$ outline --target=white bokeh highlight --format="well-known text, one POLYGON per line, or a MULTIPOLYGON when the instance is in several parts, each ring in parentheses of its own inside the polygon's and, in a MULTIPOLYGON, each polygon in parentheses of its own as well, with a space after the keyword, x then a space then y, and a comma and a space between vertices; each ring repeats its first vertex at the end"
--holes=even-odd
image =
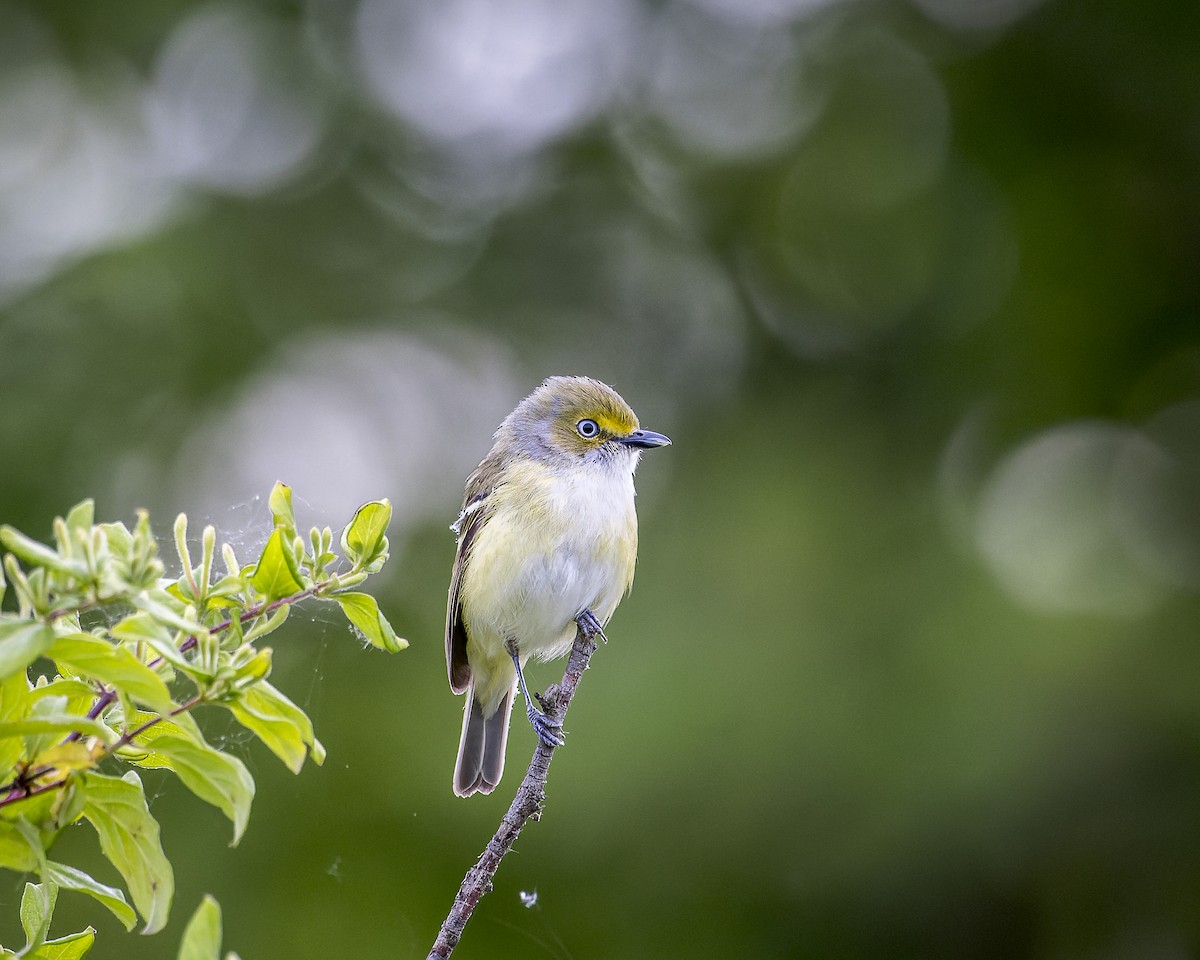
POLYGON ((86 96, 69 70, 54 59, 23 69, 8 70, 0 84, 0 302, 51 276, 62 265, 102 247, 130 239, 159 226, 174 209, 175 192, 147 162, 143 132, 136 118, 138 91, 131 80, 118 74, 110 77, 103 98, 86 96))
POLYGON ((280 25, 243 7, 215 3, 196 8, 181 20, 164 42, 149 82, 117 59, 90 65, 86 74, 71 67, 35 18, 0 9, 0 304, 30 289, 81 257, 160 229, 180 212, 185 188, 246 194, 270 190, 301 171, 320 141, 326 120, 320 98, 312 95, 296 58, 294 38, 280 25))
POLYGON ((1131 555, 1151 574, 1173 587, 1194 592, 1200 590, 1200 456, 1195 443, 1200 434, 1200 398, 1171 405, 1152 416, 1143 427, 1145 441, 1130 448, 1117 465, 1114 479, 1119 495, 1116 522, 1131 555))
POLYGON ((282 28, 240 7, 219 4, 201 7, 177 25, 161 51, 146 100, 146 116, 156 162, 165 175, 182 182, 232 192, 260 192, 296 172, 316 147, 323 129, 323 112, 317 98, 296 87, 288 59, 291 40, 282 28))
POLYGON ((978 549, 996 578, 1014 600, 1037 612, 1086 614, 1132 618, 1150 613, 1166 595, 1166 586, 1131 553, 1122 519, 1128 516, 1127 498, 1139 499, 1146 491, 1113 482, 1120 468, 1128 478, 1129 464, 1155 458, 1155 447, 1145 435, 1134 428, 1097 421, 1068 423, 1042 432, 1022 444, 1001 462, 982 491, 975 532, 978 549))
POLYGON ((807 57, 795 32, 739 21, 725 23, 696 16, 692 11, 677 8, 662 15, 645 43, 649 54, 641 64, 644 107, 663 120, 682 146, 721 159, 757 157, 779 151, 805 132, 817 118, 824 103, 823 89, 803 76, 807 57))
POLYGON ((998 31, 1007 28, 1040 6, 1044 0, 911 0, 914 6, 932 20, 944 27, 958 31, 998 31))
POLYGON ((178 501, 196 516, 220 516, 229 506, 262 496, 278 479, 291 485, 313 523, 341 523, 364 501, 388 496, 395 506, 391 536, 398 549, 406 531, 435 519, 451 523, 460 505, 464 479, 490 445, 491 433, 528 388, 515 377, 509 354, 488 340, 441 335, 436 341, 398 332, 370 330, 326 335, 291 345, 246 384, 227 405, 214 411, 193 429, 173 472, 178 501))
POLYGON ((391 0, 364 0, 359 9, 356 36, 359 62, 369 88, 384 106, 432 141, 448 149, 480 150, 502 156, 530 152, 594 118, 607 104, 622 74, 635 26, 636 7, 627 0, 509 0, 501 5, 484 0, 449 0, 439 3, 396 3, 391 0))
POLYGON ((688 0, 689 3, 712 14, 732 21, 776 28, 785 26, 790 22, 808 16, 825 7, 841 2, 841 0, 688 0))

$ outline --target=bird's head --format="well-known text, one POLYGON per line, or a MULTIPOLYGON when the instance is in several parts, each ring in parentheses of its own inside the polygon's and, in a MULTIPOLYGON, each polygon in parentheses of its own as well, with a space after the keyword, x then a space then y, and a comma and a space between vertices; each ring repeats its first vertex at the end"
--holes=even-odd
POLYGON ((555 376, 547 379, 513 411, 498 431, 497 438, 508 431, 518 448, 538 458, 561 462, 626 462, 633 468, 640 450, 670 445, 670 440, 661 434, 641 428, 636 414, 614 389, 592 378, 555 376))

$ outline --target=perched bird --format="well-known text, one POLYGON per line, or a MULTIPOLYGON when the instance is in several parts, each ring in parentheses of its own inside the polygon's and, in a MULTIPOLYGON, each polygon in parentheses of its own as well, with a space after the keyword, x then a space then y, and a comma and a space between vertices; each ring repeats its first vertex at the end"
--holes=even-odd
POLYGON ((572 647, 577 625, 600 634, 632 582, 638 546, 633 477, 642 450, 669 445, 668 437, 641 428, 634 412, 611 387, 587 377, 550 377, 519 404, 497 429, 491 450, 467 480, 462 510, 452 529, 459 535, 448 599, 446 649, 450 687, 456 694, 467 693, 453 788, 458 796, 492 792, 502 775, 514 693, 519 684, 531 725, 546 744, 562 745, 559 728, 531 702, 522 671, 529 658, 544 661, 565 655, 572 647))

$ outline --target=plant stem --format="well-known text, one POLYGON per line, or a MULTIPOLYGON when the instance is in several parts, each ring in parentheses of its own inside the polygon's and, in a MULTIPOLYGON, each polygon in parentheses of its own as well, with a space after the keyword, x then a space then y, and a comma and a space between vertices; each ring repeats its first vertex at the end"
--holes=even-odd
MULTIPOLYGON (((102 756, 109 756, 121 747, 131 744, 135 738, 166 718, 162 715, 155 715, 136 728, 127 732, 105 750, 102 756)), ((192 709, 204 701, 203 695, 198 694, 171 710, 167 716, 175 717, 192 709)))
MULTIPOLYGON (((30 781, 54 772, 54 768, 49 766, 26 773, 22 779, 8 785, 7 793, 0 797, 0 807, 8 805, 65 786, 69 777, 63 777, 52 782, 35 786, 28 785, 30 781)), ((134 729, 125 733, 95 757, 96 762, 111 755, 117 750, 132 743, 136 737, 166 718, 161 715, 155 715, 134 729)), ((167 716, 174 717, 192 709, 204 701, 203 695, 196 695, 171 711, 167 716)))
MULTIPOLYGON (((326 580, 283 598, 258 604, 247 609, 236 618, 242 624, 262 615, 272 613, 281 606, 293 604, 327 591, 334 581, 326 580)), ((0 786, 0 807, 65 786, 68 776, 33 788, 20 779, 0 786)), ((103 756, 111 755, 115 750, 132 742, 135 737, 162 720, 163 716, 156 716, 131 732, 125 734, 104 752, 103 756)), ((86 715, 90 719, 96 719, 118 698, 114 690, 103 690, 86 715)), ((168 716, 174 716, 187 711, 203 701, 203 695, 197 695, 172 711, 168 716)), ((229 629, 235 621, 232 617, 210 628, 210 632, 219 633, 229 629)), ((179 647, 181 653, 197 645, 196 635, 186 637, 179 647)), ((83 736, 78 730, 65 736, 63 743, 78 741, 83 736)), ((161 656, 146 664, 152 668, 163 662, 161 656)), ((51 612, 50 617, 64 616, 69 610, 51 612)), ((50 773, 53 767, 34 774, 40 776, 50 773)))
MULTIPOLYGON (((464 929, 480 899, 492 888, 492 881, 503 857, 509 852, 526 821, 540 819, 549 765, 555 749, 539 739, 528 769, 508 810, 480 858, 467 872, 427 959, 440 960, 450 957, 461 938, 464 929)), ((559 723, 563 722, 577 686, 597 646, 595 634, 580 624, 561 684, 551 687, 541 699, 548 715, 559 723)))
MULTIPOLYGON (((113 689, 103 690, 103 691, 89 710, 87 718, 92 720, 97 719, 112 702, 117 699, 117 695, 113 689)), ((82 734, 78 731, 74 731, 64 739, 64 743, 74 742, 82 738, 82 734)))
POLYGON ((45 792, 63 787, 68 779, 64 777, 54 782, 34 787, 24 787, 19 783, 15 782, 8 788, 8 792, 0 797, 0 807, 36 796, 45 792))
MULTIPOLYGON (((273 612, 281 606, 298 602, 318 594, 333 581, 324 581, 284 598, 268 603, 258 604, 248 609, 238 616, 239 622, 246 623, 263 614, 273 612)), ((97 719, 107 706, 118 698, 113 690, 106 690, 99 696, 87 715, 89 719, 97 719)), ((198 641, 195 634, 186 638, 179 646, 180 652, 185 652, 195 646, 198 641)), ((232 626, 234 618, 230 618, 210 628, 212 633, 220 633, 232 626)), ((68 735, 63 742, 72 742, 80 739, 81 734, 77 731, 68 735)), ((163 657, 157 657, 146 664, 152 669, 162 663, 163 657)))

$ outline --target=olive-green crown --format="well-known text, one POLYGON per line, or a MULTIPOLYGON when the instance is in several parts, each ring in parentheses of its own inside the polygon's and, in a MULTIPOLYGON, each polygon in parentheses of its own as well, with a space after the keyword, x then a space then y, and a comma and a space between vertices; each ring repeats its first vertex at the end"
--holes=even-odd
POLYGON ((552 457, 568 454, 584 454, 615 438, 626 437, 640 426, 637 416, 615 390, 597 380, 587 377, 554 376, 547 379, 517 406, 501 425, 496 434, 497 441, 510 441, 523 453, 552 457), (582 436, 577 426, 584 420, 592 420, 599 429, 593 437, 582 436))

